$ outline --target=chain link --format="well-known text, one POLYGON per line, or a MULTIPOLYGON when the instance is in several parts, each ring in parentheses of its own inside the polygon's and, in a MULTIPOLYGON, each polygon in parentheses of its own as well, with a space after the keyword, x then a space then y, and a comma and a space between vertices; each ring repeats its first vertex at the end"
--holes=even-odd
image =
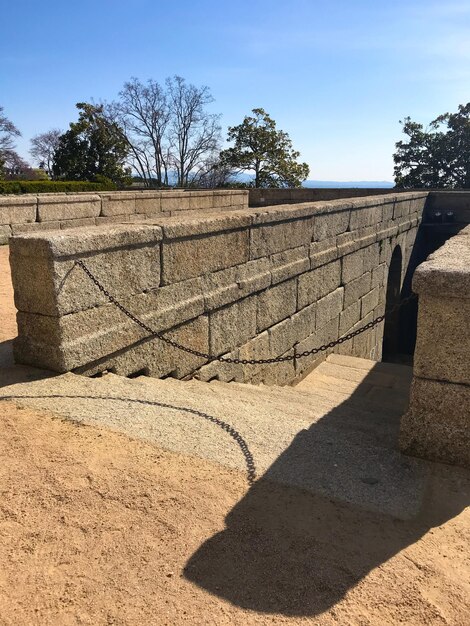
POLYGON ((247 365, 279 363, 305 357, 319 353, 335 347, 373 328, 385 320, 385 317, 393 313, 416 297, 416 293, 412 293, 388 310, 383 315, 379 316, 362 327, 343 336, 338 339, 298 354, 262 359, 242 359, 211 355, 182 345, 158 332, 153 329, 127 309, 113 296, 109 292, 92 273, 82 260, 76 260, 75 265, 81 268, 103 295, 125 315, 149 334, 149 337, 154 337, 177 349, 211 362, 216 361, 224 363, 247 365))

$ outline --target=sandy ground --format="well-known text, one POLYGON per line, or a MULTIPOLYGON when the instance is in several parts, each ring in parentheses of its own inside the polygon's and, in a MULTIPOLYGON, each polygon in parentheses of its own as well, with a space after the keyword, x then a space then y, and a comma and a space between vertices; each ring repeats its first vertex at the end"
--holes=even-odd
MULTIPOLYGON (((0 405, 0 625, 70 625, 287 624, 356 625, 423 624, 465 625, 470 622, 470 569, 468 548, 470 537, 470 473, 436 464, 419 514, 411 520, 399 520, 291 487, 283 487, 261 478, 248 490, 245 474, 200 459, 179 455, 115 432, 73 423, 40 411, 3 401, 0 405)), ((11 293, 5 268, 6 248, 0 248, 0 314, 3 345, 15 332, 11 293)))
POLYGON ((9 260, 8 262, 9 247, 5 245, 0 245, 0 343, 13 338, 17 335, 16 316, 16 311, 13 302, 13 290, 11 282, 9 260))

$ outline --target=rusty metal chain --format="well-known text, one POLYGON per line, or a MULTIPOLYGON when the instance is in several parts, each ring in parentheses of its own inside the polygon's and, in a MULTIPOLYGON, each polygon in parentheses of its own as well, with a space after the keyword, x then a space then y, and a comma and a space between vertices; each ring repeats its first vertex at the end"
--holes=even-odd
POLYGON ((373 328, 385 320, 385 317, 393 313, 410 301, 417 297, 415 293, 412 293, 388 310, 383 315, 379 316, 362 327, 326 344, 302 352, 298 354, 262 359, 242 359, 211 355, 182 345, 158 332, 153 329, 127 309, 115 298, 108 291, 92 273, 82 260, 76 260, 75 265, 81 268, 103 295, 123 313, 130 319, 148 333, 150 337, 155 337, 167 344, 177 349, 198 357, 202 358, 210 362, 217 361, 224 363, 247 365, 279 363, 305 357, 319 353, 335 347, 373 328))

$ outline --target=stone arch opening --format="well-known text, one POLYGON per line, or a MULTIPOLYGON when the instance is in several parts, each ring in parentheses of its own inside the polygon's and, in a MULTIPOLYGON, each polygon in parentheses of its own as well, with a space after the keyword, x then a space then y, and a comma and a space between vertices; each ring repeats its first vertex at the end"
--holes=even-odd
MULTIPOLYGON (((382 350, 382 359, 385 361, 395 361, 400 351, 400 310, 395 311, 387 314, 385 321, 382 350)), ((398 244, 393 251, 388 274, 386 293, 386 310, 388 311, 400 302, 401 296, 402 255, 401 247, 398 244)))

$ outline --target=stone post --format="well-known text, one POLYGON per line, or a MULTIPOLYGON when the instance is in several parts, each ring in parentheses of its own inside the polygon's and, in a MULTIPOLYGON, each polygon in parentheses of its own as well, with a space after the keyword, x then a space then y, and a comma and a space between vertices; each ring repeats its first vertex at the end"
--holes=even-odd
POLYGON ((416 271, 412 287, 419 295, 418 334, 415 354, 414 375, 409 409, 401 421, 400 446, 403 452, 437 461, 470 467, 470 227, 467 227, 433 254, 416 271))

